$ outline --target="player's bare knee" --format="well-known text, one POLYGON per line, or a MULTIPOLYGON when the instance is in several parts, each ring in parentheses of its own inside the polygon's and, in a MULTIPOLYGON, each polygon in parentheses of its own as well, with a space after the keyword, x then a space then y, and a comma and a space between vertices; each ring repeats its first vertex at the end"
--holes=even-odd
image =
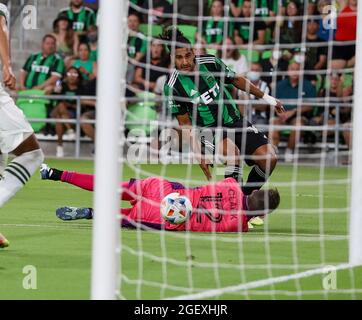
POLYGON ((268 173, 270 175, 276 167, 278 159, 273 147, 271 146, 266 150, 268 151, 264 154, 263 158, 255 162, 263 171, 268 173))

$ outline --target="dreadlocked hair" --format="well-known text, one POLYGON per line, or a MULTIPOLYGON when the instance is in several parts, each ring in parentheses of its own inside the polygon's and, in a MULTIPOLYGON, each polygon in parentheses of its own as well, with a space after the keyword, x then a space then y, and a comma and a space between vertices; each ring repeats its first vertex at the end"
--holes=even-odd
POLYGON ((191 46, 191 43, 178 28, 173 26, 169 26, 164 29, 162 34, 158 36, 160 37, 158 38, 166 42, 166 44, 165 45, 169 51, 170 53, 173 46, 175 49, 179 48, 183 48, 191 46))

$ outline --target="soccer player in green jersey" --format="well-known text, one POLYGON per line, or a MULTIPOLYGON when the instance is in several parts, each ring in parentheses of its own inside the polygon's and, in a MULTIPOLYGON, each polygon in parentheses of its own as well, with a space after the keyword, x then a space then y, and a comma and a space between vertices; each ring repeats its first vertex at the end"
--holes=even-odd
MULTIPOLYGON (((232 177, 239 181, 241 180, 241 174, 239 158, 240 154, 245 155, 245 162, 253 167, 248 177, 247 183, 243 187, 243 193, 248 195, 254 190, 260 189, 275 168, 277 159, 274 149, 264 134, 260 132, 250 123, 244 119, 231 95, 229 87, 230 85, 247 92, 264 101, 279 113, 285 112, 281 102, 261 91, 243 76, 237 75, 233 72, 219 59, 211 55, 196 56, 190 43, 178 29, 168 28, 161 37, 166 42, 171 54, 171 61, 175 68, 166 81, 164 91, 168 106, 176 117, 180 125, 188 128, 191 138, 191 146, 194 152, 199 153, 203 148, 215 151, 215 144, 219 142, 215 140, 216 134, 212 138, 208 137, 195 138, 194 130, 189 130, 194 123, 197 127, 209 128, 215 133, 217 128, 222 128, 222 143, 223 153, 231 146, 235 151, 233 159, 228 159, 225 177, 232 177)), ((204 157, 201 157, 200 166, 207 178, 211 178, 209 166, 204 157)))
MULTIPOLYGON (((0 83, 0 208, 25 185, 32 175, 44 160, 44 156, 42 151, 35 136, 32 128, 25 118, 23 112, 15 105, 13 100, 0 83), (7 165, 7 153, 11 153, 16 157, 7 165)), ((4 85, 14 91, 16 84, 16 80, 11 67, 11 59, 9 45, 9 31, 7 26, 9 19, 9 12, 6 5, 0 0, 0 59, 2 63, 3 79, 4 85)), ((5 237, 0 234, 0 249, 9 245, 5 237)))

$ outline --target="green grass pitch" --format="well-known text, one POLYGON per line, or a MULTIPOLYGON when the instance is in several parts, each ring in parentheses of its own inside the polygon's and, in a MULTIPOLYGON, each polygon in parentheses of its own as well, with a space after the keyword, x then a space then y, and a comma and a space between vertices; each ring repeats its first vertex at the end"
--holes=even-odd
MULTIPOLYGON (((271 185, 278 185, 282 200, 280 208, 268 218, 264 227, 259 227, 246 234, 202 234, 168 233, 122 230, 122 242, 121 265, 122 275, 121 298, 134 299, 160 299, 208 289, 219 288, 296 273, 319 267, 323 264, 336 265, 348 261, 348 252, 348 172, 347 168, 327 168, 322 173, 318 167, 306 167, 278 166, 271 179, 271 185), (327 181, 322 187, 319 183, 320 177, 327 181), (292 181, 299 181, 294 185, 287 185, 292 181)), ((55 217, 55 208, 66 205, 92 206, 92 193, 65 184, 41 181, 39 175, 35 175, 27 186, 0 211, 0 232, 7 236, 11 243, 10 247, 0 251, 0 299, 90 299, 91 241, 92 221, 62 222, 55 217), (24 289, 23 285, 26 280, 25 266, 34 266, 36 270, 36 289, 24 289)), ((353 268, 336 272, 336 289, 322 290, 328 273, 223 295, 220 299, 362 299, 362 268, 353 268)), ((145 165, 141 167, 143 175, 160 174, 176 181, 187 175, 195 181, 206 181, 197 165, 189 171, 186 165, 145 165)), ((89 173, 93 173, 93 161, 50 160, 49 164, 56 167, 89 173)), ((134 168, 125 167, 123 180, 136 176, 134 168)))

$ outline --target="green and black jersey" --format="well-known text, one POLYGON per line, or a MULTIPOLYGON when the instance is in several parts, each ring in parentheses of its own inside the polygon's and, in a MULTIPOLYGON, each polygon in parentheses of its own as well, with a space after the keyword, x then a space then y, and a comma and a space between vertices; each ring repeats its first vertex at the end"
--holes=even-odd
POLYGON ((147 42, 141 39, 140 37, 136 36, 129 36, 128 41, 128 56, 131 58, 135 58, 136 54, 140 52, 140 53, 145 54, 147 50, 147 42))
MULTIPOLYGON (((273 11, 274 13, 278 13, 280 2, 280 0, 256 0, 252 2, 254 2, 254 6, 255 10, 254 12, 255 16, 263 17, 267 17, 270 16, 270 11, 273 11)), ((244 2, 244 0, 232 0, 233 3, 238 7, 242 7, 244 2)))
POLYGON ((194 74, 185 74, 175 69, 167 79, 164 88, 164 93, 167 100, 167 104, 171 111, 176 116, 188 113, 193 123, 200 127, 213 127, 222 126, 233 127, 240 123, 241 115, 237 105, 236 105, 228 88, 228 84, 231 84, 235 78, 235 73, 228 68, 221 60, 211 55, 203 55, 195 57, 196 69, 194 74))
POLYGON ((46 57, 43 56, 41 52, 37 54, 34 54, 29 57, 23 67, 23 70, 27 72, 27 75, 25 81, 25 87, 29 89, 42 84, 53 75, 58 75, 56 76, 62 77, 65 69, 63 60, 61 58, 58 54, 53 54, 46 57))
POLYGON ((203 30, 202 34, 207 44, 220 43, 227 37, 232 37, 233 35, 233 28, 234 24, 230 21, 225 27, 225 22, 222 20, 214 20, 214 18, 209 16, 209 20, 203 22, 203 30))
POLYGON ((66 16, 72 21, 73 25, 73 30, 77 32, 81 32, 88 31, 90 27, 91 26, 96 24, 96 15, 93 10, 87 7, 82 7, 80 11, 78 12, 74 12, 71 7, 66 7, 68 8, 63 9, 59 12, 59 16, 66 16))

